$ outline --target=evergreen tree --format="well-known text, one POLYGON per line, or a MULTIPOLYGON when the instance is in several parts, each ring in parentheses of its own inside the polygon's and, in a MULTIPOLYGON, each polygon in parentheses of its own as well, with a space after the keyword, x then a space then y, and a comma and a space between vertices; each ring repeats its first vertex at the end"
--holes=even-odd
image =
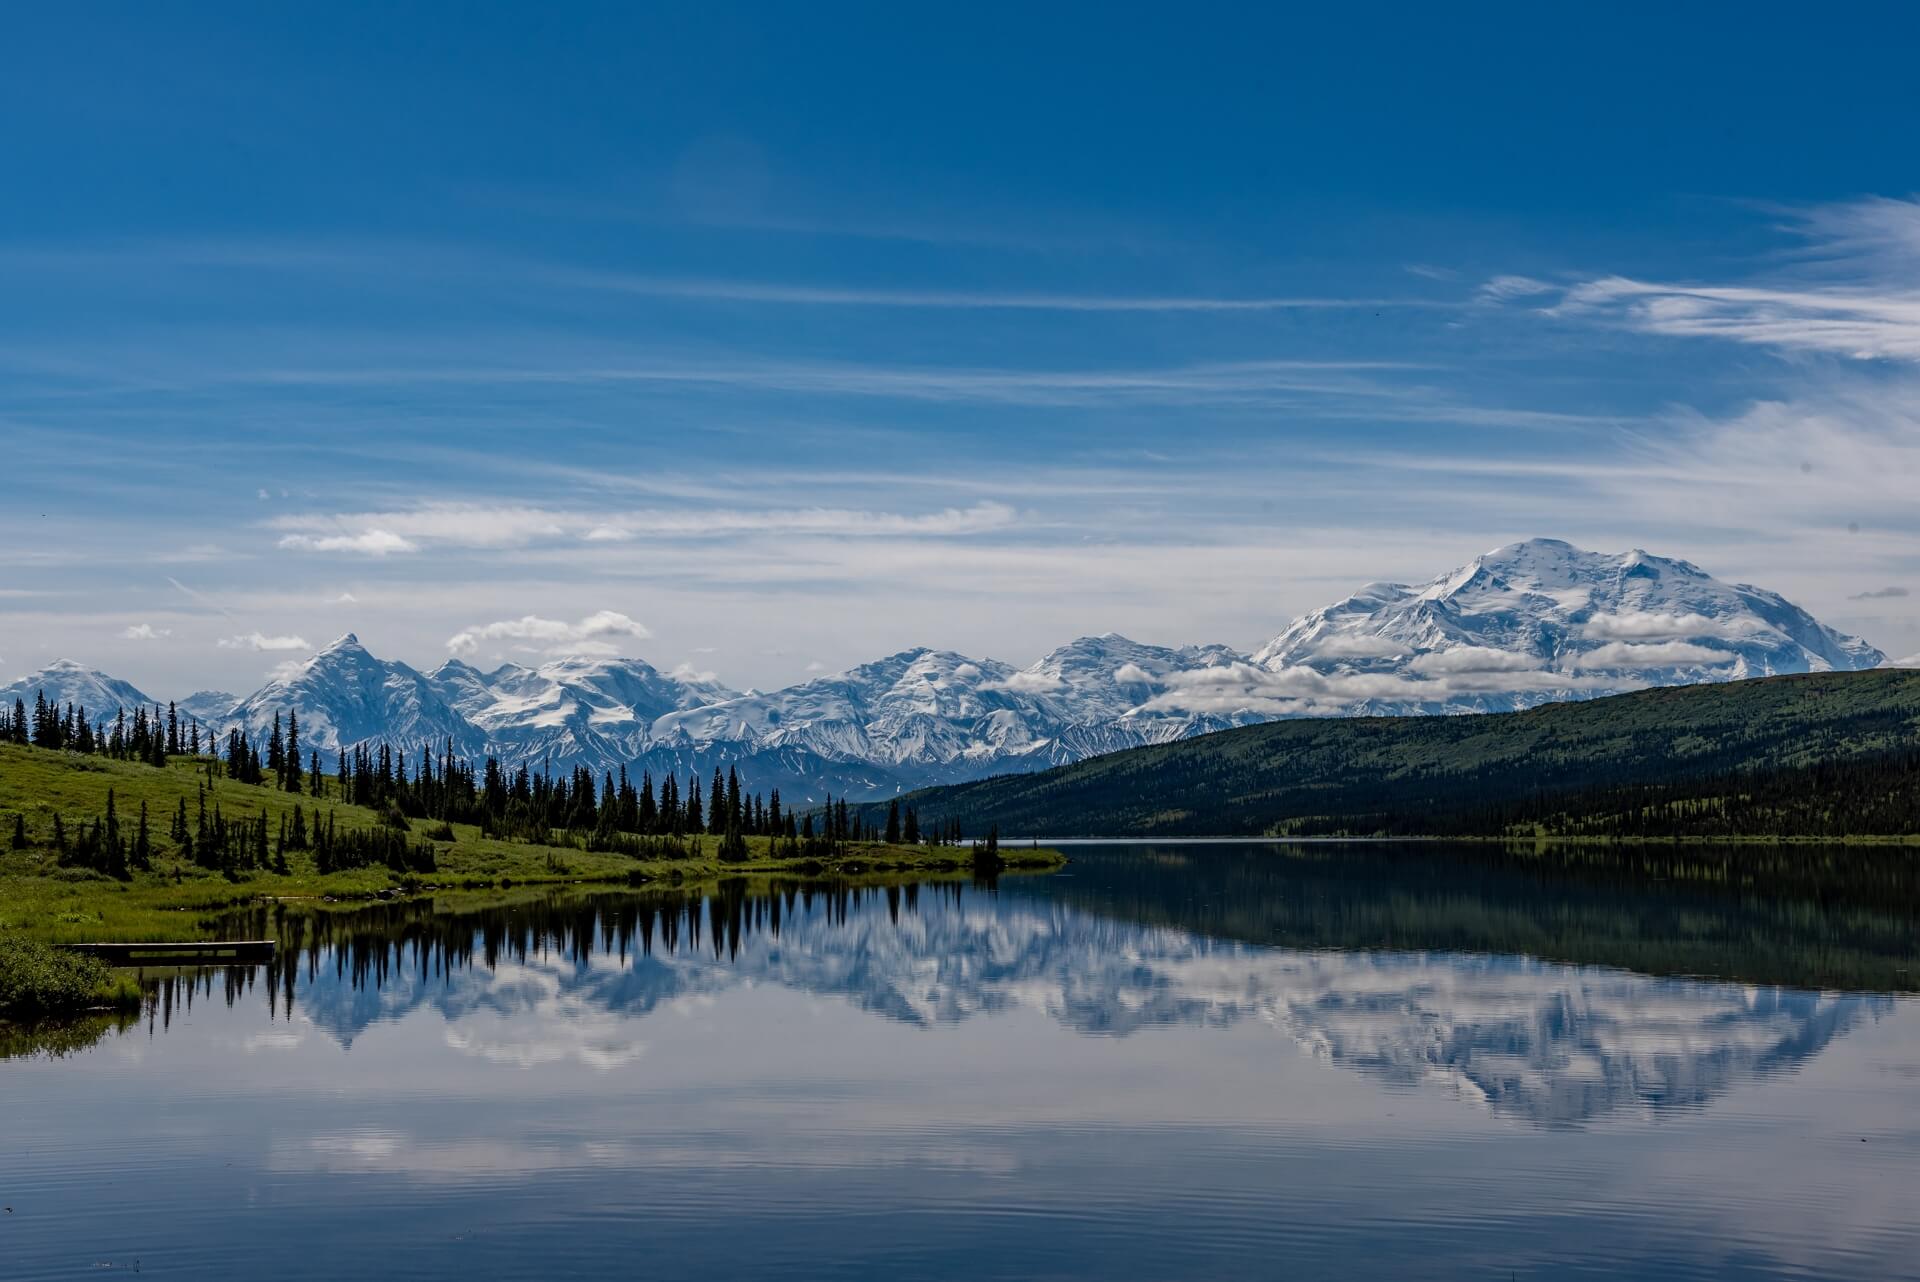
POLYGON ((651 834, 656 831, 658 816, 650 772, 643 772, 637 805, 638 815, 636 830, 644 834, 651 834))
POLYGON ((299 792, 302 784, 302 763, 297 714, 289 708, 287 737, 285 751, 285 770, 281 785, 285 791, 299 792))
POLYGON ((901 811, 898 799, 890 801, 885 826, 883 840, 890 845, 898 845, 901 840, 901 811))

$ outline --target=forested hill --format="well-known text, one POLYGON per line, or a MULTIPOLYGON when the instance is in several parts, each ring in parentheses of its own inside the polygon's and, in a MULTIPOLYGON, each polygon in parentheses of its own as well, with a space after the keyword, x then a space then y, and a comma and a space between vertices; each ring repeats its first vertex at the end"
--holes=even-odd
POLYGON ((1920 834, 1920 670, 1793 675, 1716 685, 1663 688, 1506 714, 1281 721, 1103 756, 1047 771, 921 791, 902 799, 925 823, 958 820, 966 834, 1112 835, 1288 835, 1847 836, 1920 834))

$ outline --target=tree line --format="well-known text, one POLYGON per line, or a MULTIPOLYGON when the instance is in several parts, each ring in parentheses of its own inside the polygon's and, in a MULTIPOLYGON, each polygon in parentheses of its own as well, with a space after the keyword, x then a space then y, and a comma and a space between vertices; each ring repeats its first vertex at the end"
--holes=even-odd
MULTIPOLYGON (((39 690, 31 713, 17 696, 10 710, 0 704, 0 741, 144 762, 162 768, 171 756, 199 756, 202 750, 202 730, 196 718, 182 719, 175 705, 136 708, 130 719, 123 707, 117 708, 112 721, 90 719, 85 709, 71 702, 63 708, 39 690)), ((212 733, 206 734, 206 746, 212 747, 212 733)))
MULTIPOLYGON (((412 820, 436 821, 442 841, 452 839, 451 823, 475 824, 485 836, 543 844, 569 844, 641 858, 674 858, 701 854, 703 836, 717 837, 719 859, 745 860, 748 837, 764 839, 773 858, 831 858, 859 844, 958 845, 963 840, 957 819, 922 827, 916 809, 893 803, 882 826, 842 796, 805 811, 786 806, 777 787, 765 794, 745 788, 735 767, 680 778, 577 767, 560 774, 524 762, 511 769, 490 755, 478 766, 455 751, 452 740, 410 754, 383 741, 343 747, 324 762, 320 750, 303 744, 297 712, 276 713, 265 736, 236 725, 222 737, 169 704, 95 720, 72 702, 63 708, 40 691, 30 711, 21 699, 0 712, 0 740, 163 766, 174 756, 195 757, 206 772, 191 816, 183 797, 167 834, 183 861, 234 877, 256 869, 285 872, 287 851, 309 851, 321 873, 381 863, 399 872, 433 871, 433 845, 406 837, 412 820), (300 805, 271 832, 266 814, 235 816, 224 812, 211 787, 222 776, 235 782, 360 806, 381 814, 379 828, 341 831, 316 808, 311 824, 300 805)), ((151 866, 152 842, 144 801, 137 825, 123 833, 110 790, 107 813, 70 831, 58 814, 47 837, 66 866, 86 867, 118 878, 151 866)), ((29 845, 23 816, 16 816, 14 845, 29 845)))

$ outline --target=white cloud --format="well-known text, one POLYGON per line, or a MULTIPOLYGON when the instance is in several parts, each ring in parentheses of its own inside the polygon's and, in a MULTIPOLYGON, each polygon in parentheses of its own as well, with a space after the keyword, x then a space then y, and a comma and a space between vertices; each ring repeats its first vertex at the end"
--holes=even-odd
POLYGON ((1511 672, 1538 670, 1541 664, 1531 656, 1489 647, 1463 646, 1446 650, 1419 654, 1407 664, 1412 671, 1429 676, 1511 672))
POLYGON ((678 681, 697 684, 714 684, 718 682, 718 675, 716 671, 699 669, 690 663, 683 662, 672 669, 668 675, 678 681))
POLYGON ((1444 308, 1455 304, 1413 298, 1281 296, 1245 297, 1080 295, 874 289, 742 281, 690 280, 574 272, 553 274, 556 280, 579 286, 605 289, 644 296, 794 305, 969 310, 1012 310, 1143 313, 1172 312, 1266 312, 1300 310, 1378 309, 1387 307, 1444 308))
POLYGON ((1534 296, 1555 291, 1555 286, 1533 278, 1520 275, 1501 275, 1491 279, 1482 286, 1480 292, 1481 297, 1494 301, 1506 301, 1514 298, 1534 296))
POLYGON ((1314 646, 1313 651, 1316 657, 1329 659, 1352 658, 1392 658, 1408 652, 1409 646, 1383 637, 1352 634, 1332 634, 1314 646))
POLYGON ((1898 660, 1891 660, 1884 666, 1893 668, 1912 669, 1920 669, 1920 652, 1898 660))
MULTIPOLYGON (((1334 716, 1350 712, 1355 704, 1404 705, 1436 704, 1463 696, 1531 694, 1557 698, 1574 693, 1628 688, 1633 683, 1614 678, 1583 676, 1537 669, 1481 668, 1429 676, 1400 672, 1361 673, 1347 672, 1324 673, 1304 665, 1270 670, 1246 662, 1168 675, 1167 689, 1142 705, 1145 711, 1167 711, 1230 716, 1241 714, 1264 716, 1334 716)), ((1482 657, 1471 661, 1491 664, 1495 661, 1482 657)))
POLYGON ((1854 359, 1920 360, 1920 202, 1879 198, 1817 208, 1800 216, 1793 227, 1807 246, 1795 269, 1765 281, 1711 284, 1674 284, 1608 275, 1568 289, 1551 312, 1561 317, 1599 319, 1651 334, 1712 338, 1788 351, 1822 353, 1854 359))
POLYGON ((1573 660, 1576 667, 1586 669, 1662 668, 1692 666, 1725 666, 1736 662, 1738 655, 1685 641, 1676 640, 1650 643, 1610 642, 1578 656, 1573 660))
POLYGON ((1608 315, 1629 327, 1663 336, 1712 338, 1783 349, 1831 354, 1856 359, 1920 360, 1920 294, 1903 291, 1874 293, 1856 289, 1802 290, 1737 286, 1679 286, 1609 276, 1570 289, 1554 311, 1561 316, 1608 315))
POLYGON ((1000 681, 986 683, 981 688, 985 690, 994 690, 1025 694, 1042 694, 1058 691, 1065 683, 1057 676, 1039 671, 1016 671, 1000 681))
POLYGON ((282 537, 277 545, 284 549, 323 552, 348 552, 378 557, 396 553, 410 553, 418 550, 418 544, 389 530, 375 528, 352 534, 318 536, 291 534, 282 537))
POLYGON ((122 638, 132 640, 156 640, 168 637, 172 635, 171 629, 156 629, 151 625, 145 622, 127 626, 121 633, 122 638))
POLYGON ((1630 610, 1608 615, 1595 615, 1584 625, 1583 632, 1586 637, 1598 640, 1641 641, 1728 636, 1726 623, 1694 612, 1671 614, 1649 611, 1630 610))
MULTIPOLYGON (((977 679, 981 674, 981 669, 973 663, 962 663, 954 669, 953 675, 957 680, 970 681, 977 679)), ((813 670, 821 665, 813 664, 809 666, 809 670, 813 670)))
POLYGON ((1129 662, 1117 668, 1113 675, 1115 683, 1124 685, 1143 684, 1153 684, 1157 678, 1137 663, 1129 662))
POLYGON ((330 599, 329 604, 354 604, 358 602, 358 598, 350 591, 345 591, 330 599))
POLYGON ((1848 600, 1857 601, 1885 600, 1890 599, 1904 599, 1910 595, 1908 588, 1897 586, 1888 586, 1881 588, 1868 590, 1849 595, 1848 600))
POLYGON ((624 614, 604 609, 574 622, 544 618, 529 614, 518 619, 497 621, 462 630, 447 641, 447 648, 456 654, 471 654, 487 641, 516 640, 542 643, 549 654, 618 653, 605 639, 620 636, 645 640, 653 635, 648 628, 624 614))
POLYGON ((218 639, 217 644, 219 648, 259 651, 274 651, 305 650, 311 648, 305 639, 297 635, 266 635, 256 630, 250 633, 218 639))
POLYGON ((826 670, 827 665, 819 660, 808 661, 803 670, 809 673, 818 673, 826 670))
POLYGON ((278 541, 281 548, 317 551, 345 551, 376 555, 415 551, 425 545, 473 548, 517 547, 541 543, 617 544, 641 538, 698 539, 760 534, 861 538, 962 536, 1005 529, 1017 523, 1018 513, 1008 503, 985 499, 967 506, 913 514, 832 507, 773 509, 688 508, 615 511, 575 511, 528 506, 442 503, 401 510, 278 517, 269 526, 290 531, 278 541))

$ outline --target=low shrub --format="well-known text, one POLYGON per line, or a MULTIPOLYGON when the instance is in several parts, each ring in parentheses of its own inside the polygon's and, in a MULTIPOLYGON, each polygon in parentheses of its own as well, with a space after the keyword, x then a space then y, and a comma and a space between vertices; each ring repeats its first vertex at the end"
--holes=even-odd
POLYGON ((139 994, 129 981, 116 978, 107 966, 94 957, 59 949, 40 942, 0 936, 0 1017, 27 1017, 71 1011, 106 1004, 137 1002, 139 994))

